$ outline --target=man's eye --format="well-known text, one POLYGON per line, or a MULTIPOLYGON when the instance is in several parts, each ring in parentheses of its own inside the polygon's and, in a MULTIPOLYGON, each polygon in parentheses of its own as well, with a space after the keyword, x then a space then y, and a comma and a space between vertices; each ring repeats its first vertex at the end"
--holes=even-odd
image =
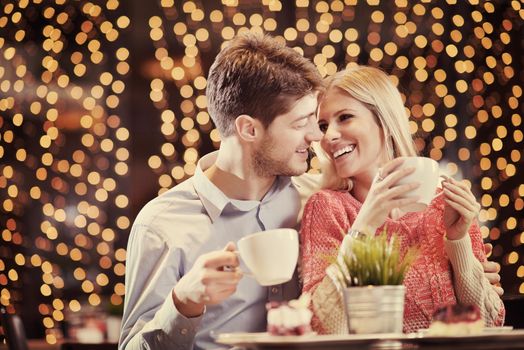
POLYGON ((305 120, 300 122, 299 122, 295 124, 295 127, 299 129, 302 128, 306 127, 308 123, 307 120, 305 120))

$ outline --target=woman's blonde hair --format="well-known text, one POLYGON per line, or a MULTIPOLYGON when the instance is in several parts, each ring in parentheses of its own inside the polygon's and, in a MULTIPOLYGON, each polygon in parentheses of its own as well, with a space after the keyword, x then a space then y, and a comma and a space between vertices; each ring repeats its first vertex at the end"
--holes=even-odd
MULTIPOLYGON (((338 88, 344 91, 349 95, 363 104, 374 114, 383 134, 388 160, 402 156, 416 156, 417 152, 409 130, 408 117, 399 91, 385 73, 379 69, 367 66, 355 66, 339 72, 325 80, 326 92, 331 89, 338 88)), ((351 190, 353 185, 351 179, 345 179, 338 177, 334 165, 328 156, 323 151, 318 143, 313 146, 319 159, 323 177, 323 188, 338 190, 351 190)))

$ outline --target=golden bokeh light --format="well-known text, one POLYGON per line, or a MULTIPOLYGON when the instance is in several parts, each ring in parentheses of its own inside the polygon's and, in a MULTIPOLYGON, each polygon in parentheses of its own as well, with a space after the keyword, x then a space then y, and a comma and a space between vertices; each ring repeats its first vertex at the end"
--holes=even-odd
MULTIPOLYGON (((3 7, 0 11, 9 12, 18 7, 25 11, 17 11, 0 27, 0 44, 3 48, 0 64, 0 91, 10 94, 8 98, 0 97, 0 109, 7 114, 0 114, 0 187, 4 199, 0 204, 2 208, 1 225, 6 227, 0 238, 12 247, 23 244, 31 249, 13 256, 11 261, 20 269, 14 269, 10 262, 6 275, 10 282, 7 287, 17 295, 15 303, 2 290, 2 304, 11 307, 24 302, 20 293, 20 279, 28 267, 41 269, 42 284, 37 286, 42 296, 39 309, 42 316, 52 315, 41 319, 45 328, 53 328, 64 320, 65 301, 60 298, 64 289, 76 288, 81 294, 80 284, 72 286, 65 276, 69 273, 77 280, 86 282, 87 257, 98 251, 89 252, 90 247, 107 238, 111 244, 101 251, 106 256, 114 256, 115 250, 126 245, 115 234, 93 239, 93 235, 103 227, 107 230, 121 230, 115 220, 124 221, 129 214, 121 181, 129 175, 121 169, 129 159, 129 132, 121 124, 118 94, 125 94, 130 53, 120 40, 120 31, 132 26, 130 18, 119 8, 119 1, 108 1, 105 8, 91 3, 75 4, 65 0, 52 4, 22 1, 3 7), (25 223, 26 209, 31 201, 38 203, 41 214, 40 221, 31 219, 38 230, 25 223), (111 170, 109 157, 118 157, 120 173, 111 170), (26 39, 43 35, 43 41, 32 47, 26 39), (37 58, 42 70, 39 74, 28 63, 37 58), (115 18, 107 10, 121 12, 115 26, 109 19, 115 18), (70 264, 59 263, 49 252, 53 252, 62 259, 70 259, 70 264), (34 173, 34 181, 23 184, 20 179, 34 173), (15 101, 26 99, 28 104, 15 106, 15 101), (108 61, 108 55, 116 55, 117 62, 108 61), (99 24, 99 31, 94 31, 93 20, 99 24), (70 25, 73 19, 79 23, 78 27, 70 25), (106 213, 116 216, 114 223, 106 213), (45 21, 36 20, 39 13, 45 21), (35 117, 44 119, 40 124, 36 121, 35 117), (37 231, 36 236, 29 234, 30 230, 37 231), (88 78, 81 83, 77 77, 88 78), (116 130, 108 132, 106 125, 116 130)), ((112 291, 112 286, 121 279, 121 275, 99 275, 95 278, 98 285, 112 291)), ((92 296, 89 284, 84 284, 85 297, 80 297, 83 303, 99 304, 99 300, 92 296)), ((71 299, 68 307, 72 312, 80 311, 80 302, 71 299)), ((48 336, 47 341, 52 343, 57 341, 48 336)), ((1 257, 0 267, 5 263, 1 257)))

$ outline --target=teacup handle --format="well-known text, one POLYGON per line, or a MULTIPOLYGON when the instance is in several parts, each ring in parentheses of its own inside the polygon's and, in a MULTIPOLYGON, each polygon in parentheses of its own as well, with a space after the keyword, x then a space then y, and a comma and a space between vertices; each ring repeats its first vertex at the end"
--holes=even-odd
MULTIPOLYGON (((239 268, 236 268, 229 265, 227 265, 223 267, 223 271, 228 272, 232 272, 237 271, 237 269, 241 271, 243 275, 253 278, 255 278, 253 274, 249 271, 250 272, 247 272, 239 268)), ((239 251, 234 251, 234 252, 240 260, 240 255, 239 251)))
MULTIPOLYGON (((450 178, 450 177, 446 175, 441 173, 439 176, 439 178, 444 178, 444 180, 446 180, 450 178)), ((434 195, 432 199, 433 200, 438 197, 444 193, 444 191, 440 191, 440 192, 434 195)))
MULTIPOLYGON (((233 272, 237 270, 237 269, 231 266, 229 266, 227 265, 223 267, 223 271, 228 272, 233 272)), ((245 276, 252 277, 250 278, 255 278, 253 274, 251 272, 247 272, 243 270, 239 269, 242 273, 245 276)))

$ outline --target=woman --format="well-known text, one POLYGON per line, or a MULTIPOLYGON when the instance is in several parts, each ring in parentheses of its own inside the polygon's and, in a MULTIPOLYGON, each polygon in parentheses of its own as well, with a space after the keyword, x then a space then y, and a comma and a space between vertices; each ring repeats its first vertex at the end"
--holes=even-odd
POLYGON ((405 277, 406 297, 404 320, 404 332, 412 332, 429 326, 434 311, 440 307, 458 302, 477 305, 487 326, 502 325, 504 317, 504 305, 484 275, 481 261, 486 261, 480 229, 475 221, 479 206, 466 183, 450 179, 443 181, 442 195, 438 195, 424 211, 402 214, 402 207, 413 202, 417 198, 401 198, 402 194, 418 186, 417 183, 398 185, 396 181, 415 170, 402 166, 401 156, 417 156, 409 130, 408 121, 400 94, 385 73, 375 68, 359 66, 338 73, 327 81, 327 87, 319 105, 319 127, 324 134, 320 144, 319 158, 325 157, 323 168, 324 188, 310 198, 304 210, 301 234, 301 252, 304 283, 303 292, 312 292, 314 313, 313 326, 318 333, 343 333, 346 326, 340 294, 325 273, 330 261, 325 257, 335 254, 348 231, 353 235, 357 233, 379 233, 387 226, 387 233, 397 232, 402 239, 401 250, 411 246, 418 246, 420 254, 405 277))

